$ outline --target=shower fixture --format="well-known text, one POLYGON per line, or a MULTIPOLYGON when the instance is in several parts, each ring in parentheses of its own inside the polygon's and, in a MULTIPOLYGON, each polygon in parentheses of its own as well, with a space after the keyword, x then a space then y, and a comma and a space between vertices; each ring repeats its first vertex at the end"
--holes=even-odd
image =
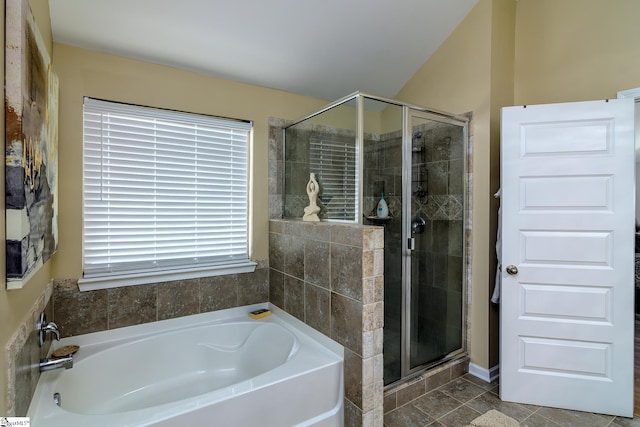
POLYGON ((426 142, 423 138, 423 132, 417 130, 413 135, 413 143, 411 151, 413 156, 414 156, 412 164, 412 180, 413 196, 423 198, 427 196, 427 190, 426 186, 427 180, 426 155, 426 142))

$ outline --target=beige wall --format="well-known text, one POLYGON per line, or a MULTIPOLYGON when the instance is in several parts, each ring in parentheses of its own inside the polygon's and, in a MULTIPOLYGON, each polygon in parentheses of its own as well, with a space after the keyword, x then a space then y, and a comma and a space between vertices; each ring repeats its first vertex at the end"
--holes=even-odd
POLYGON ((53 278, 77 278, 81 276, 82 170, 82 104, 84 96, 170 109, 250 120, 255 123, 251 156, 250 234, 251 259, 260 260, 268 258, 268 132, 268 116, 292 119, 299 117, 324 105, 326 101, 230 81, 185 71, 59 44, 54 44, 54 65, 60 80, 59 180, 60 200, 60 248, 53 260, 53 278))
POLYGON ((518 0, 517 5, 516 28, 515 105, 579 101, 612 98, 616 97, 617 91, 640 87, 640 0, 518 0))
MULTIPOLYGON (((491 95, 490 108, 491 112, 490 125, 490 161, 489 177, 491 193, 489 197, 490 208, 489 221, 490 238, 489 257, 489 292, 492 292, 497 261, 494 247, 497 228, 497 212, 499 205, 499 200, 492 196, 500 186, 500 109, 505 106, 512 105, 514 97, 515 20, 517 3, 512 0, 494 0, 492 11, 492 26, 491 47, 492 51, 491 80, 491 95)), ((489 368, 499 364, 499 308, 491 303, 489 307, 489 315, 488 332, 489 368)))

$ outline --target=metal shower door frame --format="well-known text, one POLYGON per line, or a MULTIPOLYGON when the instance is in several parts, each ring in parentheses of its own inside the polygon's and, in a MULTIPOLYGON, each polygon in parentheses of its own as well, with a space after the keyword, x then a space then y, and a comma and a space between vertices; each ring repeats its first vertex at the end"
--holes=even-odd
MULTIPOLYGON (((412 262, 413 240, 411 231, 412 213, 412 118, 417 118, 460 126, 463 130, 463 190, 466 203, 467 185, 467 154, 468 122, 466 118, 451 116, 440 112, 435 113, 403 104, 402 159, 402 187, 403 191, 402 216, 402 240, 403 244, 402 269, 402 286, 401 353, 401 377, 398 383, 430 367, 456 358, 466 353, 467 331, 464 326, 466 322, 466 312, 463 306, 461 331, 462 337, 462 347, 446 355, 441 359, 411 368, 411 363, 412 303, 412 262)), ((464 260, 463 265, 462 302, 464 307, 466 301, 466 276, 467 264, 464 260)), ((463 212, 463 228, 467 221, 467 210, 465 205, 463 212)), ((467 259, 467 245, 463 244, 463 260, 467 259)))

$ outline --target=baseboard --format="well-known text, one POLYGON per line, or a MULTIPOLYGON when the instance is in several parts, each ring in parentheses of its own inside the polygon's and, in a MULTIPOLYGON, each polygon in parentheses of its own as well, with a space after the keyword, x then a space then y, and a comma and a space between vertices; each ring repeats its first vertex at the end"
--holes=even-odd
POLYGON ((493 368, 487 369, 473 363, 469 363, 469 374, 470 374, 484 381, 489 383, 494 381, 499 378, 499 365, 495 365, 493 368))

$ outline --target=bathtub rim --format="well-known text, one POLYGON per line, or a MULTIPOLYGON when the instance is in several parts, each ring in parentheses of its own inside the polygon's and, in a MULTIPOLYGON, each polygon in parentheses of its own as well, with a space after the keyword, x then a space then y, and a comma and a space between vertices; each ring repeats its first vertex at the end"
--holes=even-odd
POLYGON ((265 302, 186 316, 95 332, 75 336, 65 337, 53 343, 50 350, 49 355, 57 349, 67 345, 75 344, 81 346, 77 356, 89 353, 94 353, 113 346, 115 342, 121 343, 138 340, 156 334, 159 328, 164 333, 193 327, 204 326, 217 323, 223 323, 227 320, 235 319, 245 315, 247 322, 272 322, 296 330, 302 334, 310 337, 340 357, 344 359, 344 347, 340 344, 283 310, 269 302, 265 302), (268 316, 261 319, 252 319, 247 315, 250 311, 266 308, 272 312, 272 316, 268 316))

